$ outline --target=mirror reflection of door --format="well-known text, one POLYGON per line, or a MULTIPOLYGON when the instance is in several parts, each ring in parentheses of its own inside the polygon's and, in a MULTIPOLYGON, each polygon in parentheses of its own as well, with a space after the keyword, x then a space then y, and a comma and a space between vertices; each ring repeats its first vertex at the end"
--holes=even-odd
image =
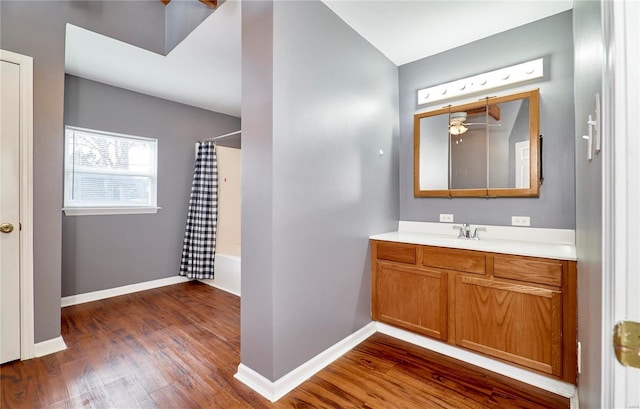
POLYGON ((529 162, 530 154, 529 148, 530 144, 529 98, 511 101, 500 104, 504 112, 510 112, 513 118, 503 120, 505 129, 509 131, 505 145, 509 148, 508 157, 508 163, 499 164, 500 168, 508 172, 508 179, 507 184, 491 186, 498 188, 529 188, 530 176, 529 162))
POLYGON ((515 188, 529 188, 529 175, 530 151, 529 141, 522 141, 515 144, 516 159, 515 164, 515 188))

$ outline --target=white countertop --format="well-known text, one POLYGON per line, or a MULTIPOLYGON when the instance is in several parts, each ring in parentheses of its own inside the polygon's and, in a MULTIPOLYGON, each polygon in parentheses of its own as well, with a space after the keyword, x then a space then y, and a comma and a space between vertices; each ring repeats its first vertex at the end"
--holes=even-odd
MULTIPOLYGON (((457 232, 451 223, 408 222, 400 221, 398 231, 391 232, 370 236, 371 240, 376 240, 472 250, 508 254, 576 261, 575 230, 553 229, 543 229, 520 227, 498 226, 480 226, 486 228, 486 232, 479 232, 481 240, 457 239, 457 232)), ((472 230, 476 227, 480 225, 472 225, 472 230)))

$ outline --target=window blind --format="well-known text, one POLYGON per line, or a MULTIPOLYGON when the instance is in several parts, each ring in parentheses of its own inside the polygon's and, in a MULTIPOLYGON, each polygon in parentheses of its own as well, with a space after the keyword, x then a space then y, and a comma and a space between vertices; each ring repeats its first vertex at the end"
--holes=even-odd
POLYGON ((124 207, 156 207, 157 161, 157 139, 111 133, 66 126, 65 131, 65 208, 124 207))

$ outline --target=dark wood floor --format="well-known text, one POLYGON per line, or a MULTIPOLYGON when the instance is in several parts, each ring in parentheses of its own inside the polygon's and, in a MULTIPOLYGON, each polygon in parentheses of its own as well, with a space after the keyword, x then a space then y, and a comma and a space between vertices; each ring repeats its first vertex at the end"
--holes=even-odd
POLYGON ((62 308, 62 334, 69 349, 44 357, 1 366, 0 406, 4 409, 15 408, 363 408, 371 409, 456 408, 569 408, 568 400, 380 334, 374 335, 273 405, 234 378, 239 362, 240 338, 239 328, 240 314, 239 298, 198 282, 189 282, 105 300, 62 308))

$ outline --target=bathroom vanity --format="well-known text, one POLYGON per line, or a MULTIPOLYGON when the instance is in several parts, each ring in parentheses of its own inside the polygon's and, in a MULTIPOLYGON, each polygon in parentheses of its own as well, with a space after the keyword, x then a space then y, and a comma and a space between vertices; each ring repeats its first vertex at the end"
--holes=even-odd
POLYGON ((556 231, 549 229, 529 229, 489 226, 482 240, 457 239, 448 224, 401 222, 399 231, 371 237, 372 295, 372 315, 375 320, 535 371, 572 384, 576 383, 577 370, 576 337, 577 318, 575 249, 571 230, 556 231))

